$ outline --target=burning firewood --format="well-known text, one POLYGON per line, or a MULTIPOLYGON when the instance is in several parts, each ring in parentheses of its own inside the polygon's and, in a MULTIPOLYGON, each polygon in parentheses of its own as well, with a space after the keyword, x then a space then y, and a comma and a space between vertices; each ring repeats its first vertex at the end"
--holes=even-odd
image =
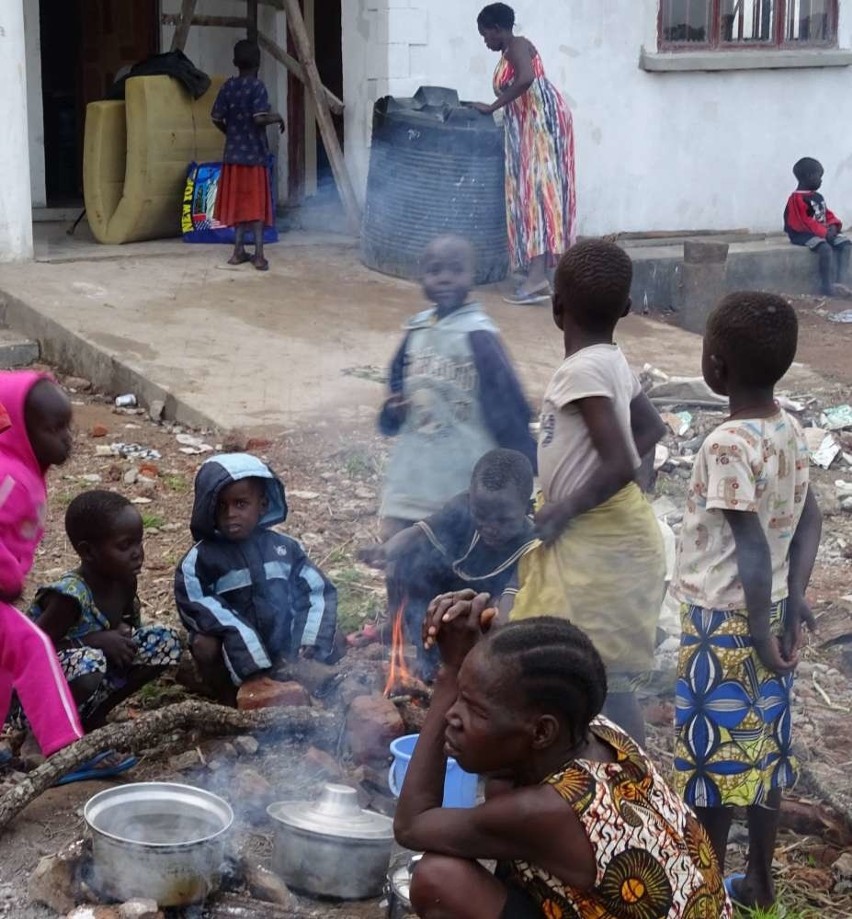
POLYGON ((78 767, 105 749, 140 749, 170 732, 189 729, 206 736, 243 733, 281 728, 294 735, 315 738, 335 739, 339 733, 340 723, 333 713, 310 708, 272 708, 255 711, 243 711, 194 700, 169 706, 141 716, 134 721, 111 724, 97 730, 52 756, 0 799, 0 831, 33 800, 65 774, 78 767))

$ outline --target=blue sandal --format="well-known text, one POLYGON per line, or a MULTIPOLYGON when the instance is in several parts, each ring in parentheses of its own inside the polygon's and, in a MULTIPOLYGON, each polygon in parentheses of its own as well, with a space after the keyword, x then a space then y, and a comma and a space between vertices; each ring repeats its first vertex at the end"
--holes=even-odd
POLYGON ((133 768, 138 763, 138 759, 131 755, 113 765, 101 765, 108 757, 117 756, 116 751, 108 750, 99 754, 76 769, 61 777, 55 784, 59 786, 81 781, 85 781, 109 778, 117 776, 133 768))
MULTIPOLYGON (((750 915, 755 912, 755 908, 745 904, 738 899, 733 885, 745 879, 745 873, 734 873, 724 879, 724 886, 730 900, 734 908, 750 915)), ((784 919, 787 914, 787 908, 777 900, 774 907, 774 915, 780 919, 784 919)))

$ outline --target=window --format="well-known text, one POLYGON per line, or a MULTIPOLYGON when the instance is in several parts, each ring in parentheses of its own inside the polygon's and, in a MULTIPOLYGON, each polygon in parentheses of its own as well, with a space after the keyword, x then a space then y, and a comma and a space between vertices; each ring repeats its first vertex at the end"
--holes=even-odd
POLYGON ((659 47, 664 50, 719 50, 789 48, 821 46, 836 46, 838 0, 661 0, 659 16, 659 47))

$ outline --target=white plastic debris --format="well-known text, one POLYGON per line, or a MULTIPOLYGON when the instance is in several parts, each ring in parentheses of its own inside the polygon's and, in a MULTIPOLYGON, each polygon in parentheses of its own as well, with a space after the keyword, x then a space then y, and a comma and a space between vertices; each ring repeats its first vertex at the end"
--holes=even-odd
POLYGON ((831 433, 823 429, 817 428, 808 428, 803 431, 808 450, 810 459, 813 464, 824 469, 828 469, 841 451, 841 447, 831 433))
POLYGON ((846 428, 852 428, 852 405, 846 404, 825 409, 822 413, 821 422, 828 430, 835 431, 842 430, 846 428))
POLYGON ((179 452, 188 455, 197 455, 210 452, 213 452, 213 447, 205 442, 200 438, 186 433, 180 433, 176 435, 176 441, 183 446, 179 447, 179 452))

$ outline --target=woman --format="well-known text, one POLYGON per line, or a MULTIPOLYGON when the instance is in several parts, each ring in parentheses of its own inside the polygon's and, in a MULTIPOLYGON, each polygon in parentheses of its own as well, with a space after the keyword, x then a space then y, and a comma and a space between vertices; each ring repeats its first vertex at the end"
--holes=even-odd
POLYGON ((571 114, 563 98, 546 77, 540 55, 530 41, 513 33, 515 13, 507 4, 493 3, 483 8, 477 19, 478 28, 488 48, 502 54, 494 75, 493 85, 497 99, 493 104, 473 103, 476 110, 488 114, 504 108, 506 164, 506 200, 508 233, 513 270, 527 276, 508 302, 526 304, 549 300, 551 294, 548 275, 559 256, 573 244, 576 234, 576 211, 573 128, 571 114))

